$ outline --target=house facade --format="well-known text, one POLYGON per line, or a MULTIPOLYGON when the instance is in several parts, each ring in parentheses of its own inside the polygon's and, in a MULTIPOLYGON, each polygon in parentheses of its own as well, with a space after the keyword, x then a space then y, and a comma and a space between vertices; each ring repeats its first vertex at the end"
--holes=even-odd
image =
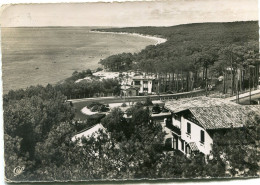
POLYGON ((211 153, 213 142, 213 133, 220 132, 227 130, 231 128, 241 128, 246 122, 254 118, 249 118, 249 113, 253 112, 260 115, 260 106, 244 106, 236 104, 232 102, 228 102, 218 98, 197 97, 195 98, 188 98, 166 102, 165 107, 171 111, 171 118, 165 119, 165 124, 167 128, 171 131, 171 134, 167 136, 166 143, 171 149, 180 151, 187 155, 198 152, 208 155, 211 153))
POLYGON ((158 84, 156 78, 153 76, 134 76, 132 80, 132 85, 134 88, 138 88, 140 94, 141 93, 145 95, 150 94, 152 94, 153 92, 157 92, 158 86, 157 88, 158 84))
POLYGON ((185 111, 181 113, 172 113, 172 117, 165 120, 166 122, 166 127, 168 127, 172 132, 172 149, 178 150, 184 153, 185 154, 189 155, 193 152, 201 152, 207 155, 210 154, 211 149, 213 142, 211 136, 207 133, 206 129, 201 126, 197 121, 191 118, 187 112, 188 111, 185 111))

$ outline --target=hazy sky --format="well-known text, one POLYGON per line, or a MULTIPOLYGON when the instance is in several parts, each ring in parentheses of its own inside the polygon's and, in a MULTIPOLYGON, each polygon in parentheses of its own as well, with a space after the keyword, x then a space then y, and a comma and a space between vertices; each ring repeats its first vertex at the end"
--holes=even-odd
POLYGON ((3 27, 22 26, 166 26, 199 22, 228 22, 235 21, 258 20, 258 0, 172 0, 170 1, 144 2, 105 3, 88 3, 42 4, 28 4, 10 5, 3 10, 0 21, 3 27))

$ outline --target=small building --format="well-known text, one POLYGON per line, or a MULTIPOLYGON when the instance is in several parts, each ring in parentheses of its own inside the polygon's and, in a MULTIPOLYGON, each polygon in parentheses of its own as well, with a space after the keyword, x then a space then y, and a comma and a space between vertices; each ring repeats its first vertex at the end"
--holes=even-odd
POLYGON ((260 115, 260 106, 256 105, 252 106, 245 106, 241 105, 218 98, 198 97, 194 98, 188 98, 166 102, 165 106, 171 113, 171 118, 165 119, 166 127, 170 129, 173 137, 167 137, 166 142, 171 149, 178 150, 188 155, 192 153, 200 152, 206 155, 209 155, 212 149, 213 139, 214 133, 218 132, 222 132, 224 130, 228 130, 231 128, 240 128, 244 126, 247 121, 253 121, 253 118, 247 115, 252 112, 260 115))
POLYGON ((130 96, 138 96, 139 94, 139 89, 135 87, 136 88, 129 86, 125 86, 127 87, 123 86, 123 89, 121 85, 121 96, 129 97, 130 96))

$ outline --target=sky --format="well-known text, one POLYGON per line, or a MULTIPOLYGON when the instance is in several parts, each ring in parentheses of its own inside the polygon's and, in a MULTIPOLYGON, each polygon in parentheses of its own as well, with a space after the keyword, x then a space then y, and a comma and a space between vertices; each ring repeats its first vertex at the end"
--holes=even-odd
POLYGON ((258 0, 167 0, 169 1, 135 2, 121 2, 113 3, 109 2, 105 3, 85 3, 33 4, 18 4, 3 6, 2 8, 0 22, 3 27, 36 26, 116 26, 120 27, 131 26, 168 26, 191 23, 204 22, 228 22, 237 21, 258 20, 258 0))

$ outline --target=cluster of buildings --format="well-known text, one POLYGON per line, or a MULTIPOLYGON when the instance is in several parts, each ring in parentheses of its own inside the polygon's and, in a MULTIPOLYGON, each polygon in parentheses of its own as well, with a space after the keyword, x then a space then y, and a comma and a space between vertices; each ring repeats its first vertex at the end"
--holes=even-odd
POLYGON ((142 95, 155 94, 159 92, 159 85, 158 80, 155 75, 149 75, 140 73, 132 72, 112 72, 98 71, 100 72, 93 73, 93 76, 97 76, 98 77, 102 80, 103 79, 119 79, 121 84, 121 95, 124 96, 135 96, 142 95))
POLYGON ((113 72, 99 71, 92 74, 92 77, 86 77, 82 79, 78 79, 75 83, 81 82, 83 80, 90 80, 97 79, 101 80, 106 79, 117 79, 120 81, 121 85, 121 95, 124 96, 135 96, 142 95, 155 94, 159 92, 159 85, 158 80, 155 75, 149 75, 140 73, 130 72, 113 72))

